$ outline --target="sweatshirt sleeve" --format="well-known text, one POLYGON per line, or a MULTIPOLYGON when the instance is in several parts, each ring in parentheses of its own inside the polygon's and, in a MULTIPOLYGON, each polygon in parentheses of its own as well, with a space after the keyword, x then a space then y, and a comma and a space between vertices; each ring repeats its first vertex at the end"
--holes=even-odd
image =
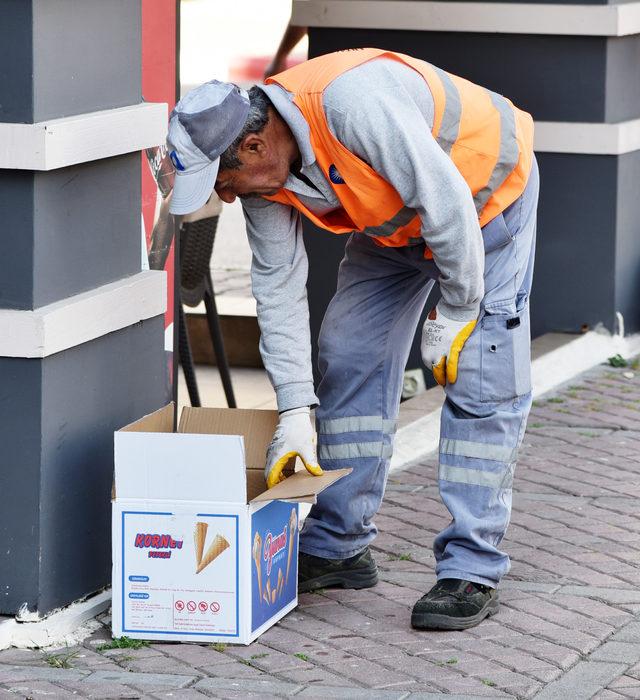
POLYGON ((406 206, 416 210, 422 222, 422 234, 432 253, 440 274, 439 282, 442 294, 441 311, 454 320, 464 321, 476 319, 484 292, 484 253, 481 230, 469 187, 451 160, 435 141, 424 109, 425 89, 432 104, 432 98, 422 78, 410 68, 402 84, 395 80, 389 86, 389 70, 382 66, 379 70, 387 70, 376 82, 377 87, 358 94, 346 80, 334 90, 330 86, 324 95, 324 106, 330 128, 338 140, 348 149, 366 162, 397 190, 406 206), (419 108, 415 98, 417 90, 422 90, 419 108))
POLYGON ((308 263, 303 241, 300 217, 295 209, 279 203, 254 198, 242 200, 249 242, 252 252, 252 290, 257 303, 257 315, 261 333, 260 350, 267 373, 277 395, 278 411, 283 411, 302 406, 310 406, 319 403, 314 391, 311 364, 311 352, 308 305, 306 287, 308 263))

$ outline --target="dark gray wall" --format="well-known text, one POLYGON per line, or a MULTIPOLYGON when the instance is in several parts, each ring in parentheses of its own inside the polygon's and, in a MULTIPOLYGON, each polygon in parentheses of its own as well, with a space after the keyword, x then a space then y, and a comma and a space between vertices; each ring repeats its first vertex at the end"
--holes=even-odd
POLYGON ((626 332, 637 332, 640 328, 640 150, 618 157, 618 195, 616 238, 615 299, 615 308, 623 314, 625 320, 626 332))
POLYGON ((42 380, 41 363, 36 360, 0 357, 0 425, 3 438, 0 453, 0 543, 0 613, 15 613, 25 601, 32 610, 37 603, 39 576, 39 548, 40 528, 39 505, 40 501, 41 413, 37 409, 40 404, 42 380))
POLYGON ((539 121, 614 122, 637 118, 640 113, 640 84, 638 69, 640 65, 640 35, 621 37, 600 37, 521 35, 357 29, 310 29, 311 56, 336 50, 369 46, 402 52, 433 63, 442 68, 507 96, 518 106, 533 114, 539 121))
POLYGON ((3 0, 1 8, 2 12, 2 25, 0 47, 0 122, 22 122, 27 123, 33 121, 33 93, 31 84, 33 72, 32 28, 32 3, 28 0, 3 0))
POLYGON ((72 0, 31 0, 33 4, 33 87, 34 101, 33 122, 47 119, 135 104, 141 101, 141 0, 103 0, 99 2, 72 0))
POLYGON ((0 219, 3 223, 0 239, 4 241, 5 251, 0 257, 0 308, 33 309, 139 272, 141 257, 141 238, 133 233, 140 230, 140 156, 136 153, 45 172, 0 170, 0 219))
POLYGON ((32 610, 48 611, 109 585, 111 572, 110 501, 113 467, 113 432, 135 418, 150 412, 163 405, 165 369, 163 365, 163 316, 159 316, 41 360, 0 358, 0 376, 4 377, 0 393, 0 425, 11 430, 12 439, 4 442, 0 480, 3 508, 0 520, 0 573, 0 614, 13 614, 25 601, 32 610), (34 415, 33 408, 41 404, 40 412, 34 415))
POLYGON ((615 323, 616 215, 618 175, 618 158, 614 156, 603 156, 537 153, 541 183, 535 273, 531 305, 532 335, 536 336, 549 331, 563 331, 578 332, 583 325, 593 327, 601 321, 612 331, 615 323))
POLYGON ((139 272, 141 263, 141 237, 134 234, 141 229, 140 217, 141 185, 139 152, 118 157, 90 162, 35 175, 34 198, 34 229, 33 304, 38 307, 139 272))
POLYGON ((33 309, 33 267, 34 253, 33 220, 34 174, 30 171, 0 170, 0 260, 0 308, 21 309, 33 309))

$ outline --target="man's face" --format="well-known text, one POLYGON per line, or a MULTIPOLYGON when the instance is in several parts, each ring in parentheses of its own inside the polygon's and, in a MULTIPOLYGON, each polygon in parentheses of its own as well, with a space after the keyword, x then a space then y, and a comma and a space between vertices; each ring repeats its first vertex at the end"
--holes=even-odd
POLYGON ((288 159, 282 156, 273 142, 268 139, 262 138, 262 134, 249 134, 241 144, 237 152, 242 165, 238 168, 219 171, 214 190, 223 202, 232 203, 237 198, 276 194, 284 185, 289 173, 289 164, 288 159))

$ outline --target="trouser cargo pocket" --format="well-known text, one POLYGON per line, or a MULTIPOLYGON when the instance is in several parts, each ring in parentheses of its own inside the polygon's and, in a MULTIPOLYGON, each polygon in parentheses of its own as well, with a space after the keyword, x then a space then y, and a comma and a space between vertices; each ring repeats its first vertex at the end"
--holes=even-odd
POLYGON ((529 393, 531 389, 529 309, 527 296, 517 301, 515 314, 495 306, 486 310, 481 322, 481 360, 480 401, 485 402, 502 402, 529 393))

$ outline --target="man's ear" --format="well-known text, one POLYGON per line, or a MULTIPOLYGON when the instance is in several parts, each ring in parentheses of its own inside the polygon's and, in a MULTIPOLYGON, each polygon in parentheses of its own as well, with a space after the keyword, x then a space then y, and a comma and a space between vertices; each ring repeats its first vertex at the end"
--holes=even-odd
POLYGON ((267 150, 266 140, 258 133, 250 133, 242 141, 238 150, 245 155, 251 157, 265 157, 267 150))

